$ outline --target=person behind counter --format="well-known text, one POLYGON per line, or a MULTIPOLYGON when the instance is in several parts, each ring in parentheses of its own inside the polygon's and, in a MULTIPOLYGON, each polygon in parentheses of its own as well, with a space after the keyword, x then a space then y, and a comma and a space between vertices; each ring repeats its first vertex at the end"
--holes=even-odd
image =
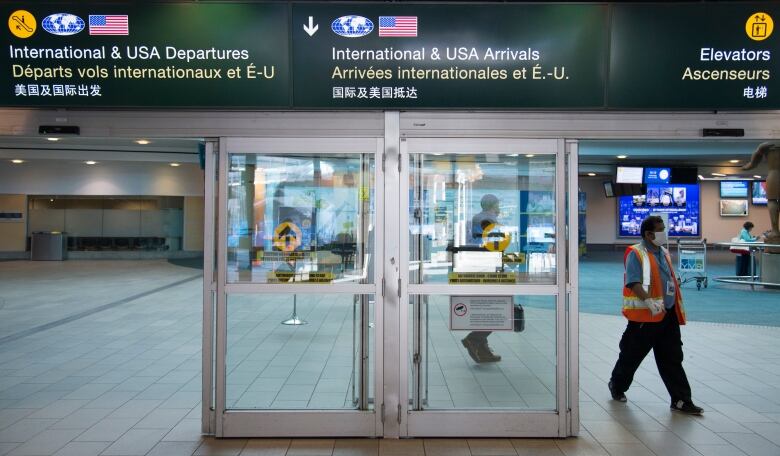
MULTIPOLYGON (((751 274, 750 263, 750 255, 748 250, 742 250, 740 254, 736 258, 736 275, 741 276, 747 276, 751 274)), ((756 242, 759 238, 752 235, 751 232, 754 227, 753 223, 747 220, 743 225, 737 240, 739 242, 756 242)))

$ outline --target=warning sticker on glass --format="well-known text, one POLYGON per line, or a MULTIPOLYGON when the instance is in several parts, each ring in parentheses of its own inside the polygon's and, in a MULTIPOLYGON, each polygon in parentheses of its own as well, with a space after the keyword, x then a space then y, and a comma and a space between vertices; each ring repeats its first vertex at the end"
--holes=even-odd
POLYGON ((513 301, 512 296, 450 296, 450 330, 473 330, 496 331, 511 331, 513 327, 513 301))

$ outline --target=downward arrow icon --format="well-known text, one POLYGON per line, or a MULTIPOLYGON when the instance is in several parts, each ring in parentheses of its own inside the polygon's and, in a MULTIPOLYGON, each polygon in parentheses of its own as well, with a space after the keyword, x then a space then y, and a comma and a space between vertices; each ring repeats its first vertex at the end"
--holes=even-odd
POLYGON ((313 18, 312 16, 308 16, 308 25, 304 23, 303 28, 304 30, 309 36, 313 36, 318 30, 318 25, 313 24, 313 18))

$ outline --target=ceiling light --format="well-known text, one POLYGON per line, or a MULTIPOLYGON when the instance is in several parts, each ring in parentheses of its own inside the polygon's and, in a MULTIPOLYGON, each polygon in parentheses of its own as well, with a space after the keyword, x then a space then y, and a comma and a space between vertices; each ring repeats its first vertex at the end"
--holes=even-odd
POLYGON ((20 164, 24 163, 24 160, 18 159, 12 159, 11 162, 15 164, 20 164))
POLYGON ((530 158, 534 157, 536 155, 534 154, 526 154, 525 157, 530 158))
POLYGON ((712 173, 711 172, 712 176, 721 177, 726 177, 726 174, 716 173, 712 173))
POLYGON ((596 173, 590 172, 586 174, 591 177, 597 176, 596 175, 596 173))
POLYGON ((174 167, 178 167, 181 165, 178 163, 170 163, 170 166, 174 167))
POLYGON ((735 159, 729 160, 729 162, 733 164, 739 163, 739 160, 735 159))
POLYGON ((623 159, 627 158, 627 155, 618 155, 617 158, 619 159, 623 159))
POLYGON ((47 137, 46 139, 50 141, 59 141, 60 138, 56 137, 47 137))
POLYGON ((698 177, 700 180, 704 180, 705 179, 703 175, 698 175, 698 177))
POLYGON ((51 197, 50 202, 54 202, 54 199, 52 198, 51 197))
POLYGON ((507 156, 512 157, 516 157, 520 154, 510 154, 507 156))
POLYGON ((95 161, 91 161, 91 160, 89 161, 85 161, 85 164, 90 165, 94 165, 98 163, 95 161))
POLYGON ((759 175, 754 175, 753 177, 757 179, 761 179, 761 176, 759 175))
POLYGON ((140 139, 135 141, 137 144, 144 145, 150 144, 151 141, 144 139, 140 139))

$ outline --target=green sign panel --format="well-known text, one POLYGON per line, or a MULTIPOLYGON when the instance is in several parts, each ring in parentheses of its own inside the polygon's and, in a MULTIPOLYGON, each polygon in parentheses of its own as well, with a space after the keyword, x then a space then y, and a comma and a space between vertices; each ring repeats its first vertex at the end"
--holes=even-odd
POLYGON ((780 32, 774 29, 774 20, 780 20, 780 3, 752 3, 586 4, 558 3, 498 4, 281 2, 189 3, 32 3, 3 4, 8 23, 0 38, 0 105, 28 107, 193 108, 215 109, 616 109, 780 109, 777 79, 780 32))
POLYGON ((780 75, 780 30, 774 30, 774 21, 780 20, 780 3, 707 3, 678 5, 670 4, 613 5, 611 32, 610 61, 607 107, 619 109, 780 109, 780 84, 775 82, 780 75))
POLYGON ((214 107, 244 108, 289 106, 289 87, 288 6, 284 4, 156 4, 140 6, 76 3, 70 5, 29 3, 3 6, 9 24, 2 34, 2 70, 5 74, 0 89, 0 104, 8 106, 137 107, 214 107))
POLYGON ((299 107, 340 108, 412 107, 417 108, 504 108, 525 107, 548 108, 587 108, 603 106, 607 35, 607 5, 516 5, 348 4, 301 4, 293 5, 292 25, 294 106, 299 107), (313 34, 309 22, 319 29, 313 34))

